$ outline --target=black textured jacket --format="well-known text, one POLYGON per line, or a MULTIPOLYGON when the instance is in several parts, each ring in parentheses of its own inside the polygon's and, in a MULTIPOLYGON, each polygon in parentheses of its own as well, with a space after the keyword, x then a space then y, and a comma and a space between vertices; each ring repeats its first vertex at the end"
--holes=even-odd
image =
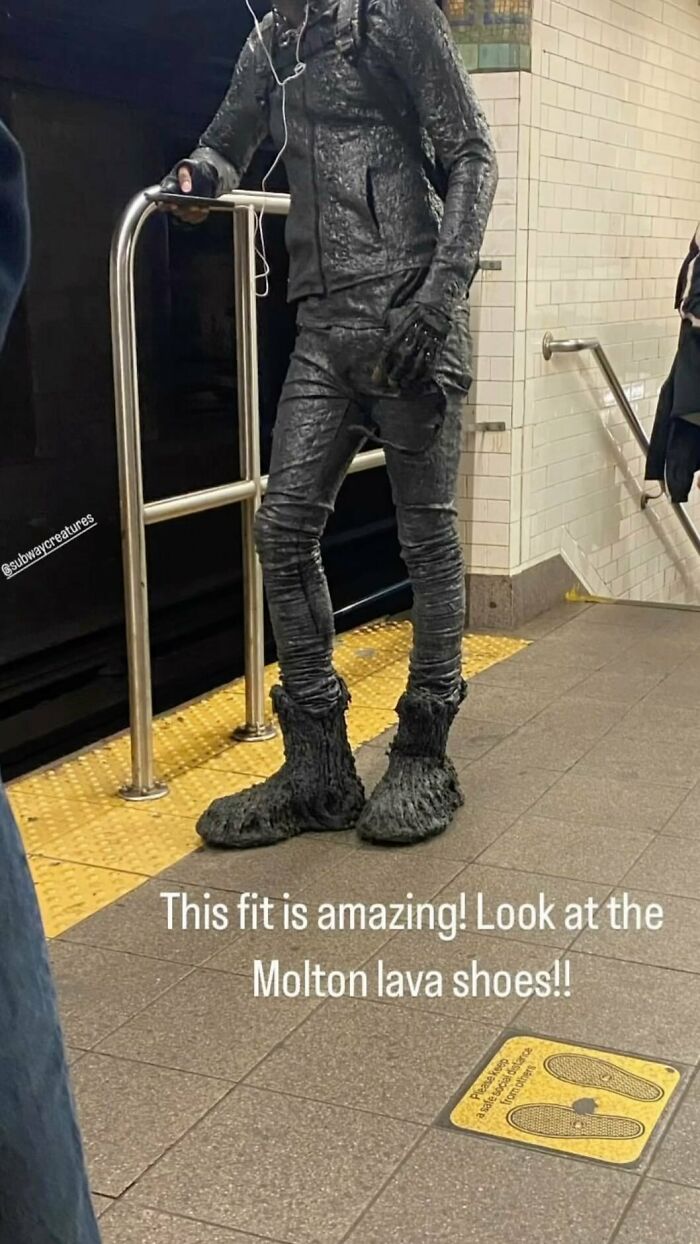
MULTIPOLYGON (((332 0, 311 0, 309 31, 300 51, 307 69, 286 87, 288 138, 284 159, 293 201, 286 232, 290 261, 290 299, 329 294, 365 280, 415 268, 430 269, 418 297, 449 313, 465 292, 473 276, 497 182, 496 161, 488 127, 446 21, 434 0, 366 0, 366 32, 361 52, 407 118, 414 122, 416 139, 427 135, 450 180, 444 211, 424 172, 418 142, 412 147, 391 123, 360 71, 335 44, 337 4, 332 0)), ((236 188, 261 141, 269 132, 281 149, 285 140, 281 90, 274 81, 258 33, 253 31, 238 61, 227 96, 191 158, 210 162, 218 172, 218 194, 236 188)), ((282 18, 273 13, 263 23, 263 37, 276 63, 295 36, 282 18)))
POLYGON ((687 501, 695 474, 700 468, 700 227, 692 241, 678 279, 675 305, 680 314, 682 322, 677 352, 669 376, 661 389, 647 459, 645 479, 666 484, 669 497, 674 503, 687 501))

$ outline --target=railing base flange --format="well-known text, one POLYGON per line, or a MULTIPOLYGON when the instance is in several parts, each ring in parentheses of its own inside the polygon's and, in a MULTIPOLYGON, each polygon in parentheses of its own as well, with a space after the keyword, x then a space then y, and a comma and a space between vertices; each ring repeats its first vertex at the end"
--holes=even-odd
POLYGON ((270 723, 265 723, 259 726, 246 724, 238 727, 233 731, 231 736, 235 741, 252 743, 268 741, 276 737, 278 732, 274 725, 270 723))
POLYGON ((155 782, 153 786, 147 790, 140 789, 132 786, 126 786, 119 789, 118 793, 121 798, 129 802, 144 802, 151 801, 165 797, 169 794, 169 788, 165 783, 155 782))

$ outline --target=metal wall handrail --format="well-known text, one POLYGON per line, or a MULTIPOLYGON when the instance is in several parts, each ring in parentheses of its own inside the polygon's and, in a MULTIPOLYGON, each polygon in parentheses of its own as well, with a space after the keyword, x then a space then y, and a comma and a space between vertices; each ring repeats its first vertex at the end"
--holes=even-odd
MULTIPOLYGON (((116 422, 124 576, 131 742, 131 783, 119 792, 128 800, 147 800, 167 795, 167 786, 154 775, 153 716, 146 546, 146 526, 232 504, 242 505, 243 582, 244 598, 246 723, 234 733, 240 739, 251 741, 269 738, 274 733, 265 716, 263 598, 262 573, 254 545, 254 519, 269 479, 261 474, 260 455, 256 276, 256 211, 279 216, 289 214, 289 195, 237 191, 214 200, 187 199, 188 206, 201 206, 215 212, 228 211, 233 217, 236 306, 236 334, 240 455, 244 478, 231 483, 145 503, 143 487, 134 275, 137 246, 145 221, 163 205, 182 204, 182 196, 166 195, 156 185, 134 197, 127 207, 114 233, 110 261, 110 286, 116 422)), ((373 450, 358 454, 348 470, 352 474, 385 465, 384 451, 373 450)))
MULTIPOLYGON (((552 333, 548 332, 544 336, 542 348, 544 358, 548 361, 556 354, 591 352, 598 366, 609 386, 613 397, 634 436, 637 443, 646 458, 649 451, 650 443, 645 431, 634 410, 605 350, 597 339, 555 339, 552 333)), ((700 554, 700 533, 685 509, 683 503, 670 502, 672 508, 696 552, 700 554)))

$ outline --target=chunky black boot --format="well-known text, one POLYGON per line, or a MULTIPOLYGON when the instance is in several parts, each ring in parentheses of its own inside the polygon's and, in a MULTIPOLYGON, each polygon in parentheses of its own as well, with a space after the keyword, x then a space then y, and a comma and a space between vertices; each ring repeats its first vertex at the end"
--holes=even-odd
POLYGON ((402 696, 397 706, 399 725, 395 739, 390 748, 388 769, 369 798, 357 825, 358 834, 364 840, 391 845, 410 845, 439 835, 447 829, 454 814, 464 801, 454 764, 446 755, 447 738, 451 724, 466 694, 466 684, 462 683, 460 690, 450 701, 442 700, 426 690, 409 691, 402 696))
POLYGON ((354 826, 365 802, 364 790, 356 771, 354 758, 347 737, 345 714, 350 698, 344 683, 339 679, 341 694, 338 703, 324 716, 313 716, 288 696, 282 687, 274 687, 271 696, 274 708, 278 715, 284 741, 285 763, 280 770, 264 782, 248 790, 215 800, 198 822, 196 830, 207 844, 227 848, 246 848, 276 844, 305 832, 348 829, 354 826))

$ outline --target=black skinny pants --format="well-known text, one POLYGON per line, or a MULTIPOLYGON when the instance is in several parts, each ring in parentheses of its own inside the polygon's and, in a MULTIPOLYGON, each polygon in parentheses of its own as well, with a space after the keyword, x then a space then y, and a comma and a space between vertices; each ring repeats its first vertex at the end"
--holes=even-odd
POLYGON ((464 390, 445 388, 445 395, 392 395, 372 384, 371 373, 382 346, 382 328, 362 327, 304 328, 300 330, 281 398, 275 428, 268 490, 256 520, 256 537, 284 686, 289 695, 315 714, 323 714, 338 698, 338 685, 332 662, 334 632, 332 606, 320 554, 320 539, 349 465, 370 431, 377 430, 386 445, 387 466, 396 510, 401 550, 412 582, 414 639, 408 687, 426 689, 447 700, 459 689, 465 608, 463 560, 457 531, 455 496, 464 390))

